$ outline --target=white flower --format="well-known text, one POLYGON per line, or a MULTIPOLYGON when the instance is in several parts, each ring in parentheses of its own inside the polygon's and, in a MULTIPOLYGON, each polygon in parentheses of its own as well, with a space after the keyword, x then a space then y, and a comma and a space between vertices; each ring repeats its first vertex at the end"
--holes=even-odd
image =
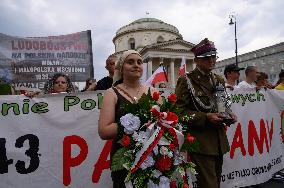
POLYGON ((135 131, 132 136, 135 141, 139 143, 143 143, 142 144, 146 142, 149 138, 150 137, 149 132, 141 131, 137 132, 135 131))
POLYGON ((163 145, 160 149, 160 153, 165 156, 166 155, 168 154, 168 148, 164 146, 163 145))
POLYGON ((162 137, 159 141, 158 144, 161 145, 170 145, 170 143, 166 138, 162 137))
POLYGON ((174 163, 172 164, 177 165, 178 165, 182 163, 185 159, 185 158, 182 154, 177 151, 175 151, 174 159, 174 163))
POLYGON ((159 188, 169 188, 170 186, 170 179, 164 176, 162 176, 160 177, 159 188))
POLYGON ((158 178, 163 174, 158 170, 153 170, 152 172, 152 176, 156 178, 158 178))
POLYGON ((156 145, 153 149, 154 154, 157 155, 158 155, 158 145, 156 145))
POLYGON ((135 140, 133 141, 139 142, 140 138, 138 133, 135 131, 132 136, 132 138, 135 140))
POLYGON ((121 124, 124 128, 124 132, 128 134, 130 134, 134 133, 135 130, 139 130, 137 129, 139 128, 141 123, 139 117, 132 115, 134 114, 129 113, 125 115, 120 118, 120 122, 121 124))
POLYGON ((173 157, 173 152, 168 149, 167 147, 163 146, 160 148, 160 152, 163 156, 167 156, 171 158, 173 157))
POLYGON ((150 179, 147 186, 149 188, 160 188, 159 185, 156 184, 150 179))
POLYGON ((155 162, 152 156, 150 154, 143 163, 142 163, 140 167, 141 167, 141 169, 145 170, 145 169, 154 165, 155 163, 155 162))
POLYGON ((176 126, 179 131, 182 132, 183 131, 183 127, 182 124, 178 123, 177 122, 177 126, 176 126))
POLYGON ((173 156, 173 152, 171 151, 170 150, 167 154, 168 157, 172 158, 173 156))

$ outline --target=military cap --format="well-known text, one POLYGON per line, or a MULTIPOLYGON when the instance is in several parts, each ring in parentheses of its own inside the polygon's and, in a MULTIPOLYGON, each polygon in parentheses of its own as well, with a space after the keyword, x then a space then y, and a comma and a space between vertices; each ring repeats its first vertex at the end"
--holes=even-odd
POLYGON ((237 72, 241 70, 244 70, 246 68, 241 68, 237 66, 234 64, 229 64, 231 65, 227 65, 224 70, 224 75, 225 75, 230 72, 234 72, 233 71, 237 72))
POLYGON ((200 57, 213 56, 217 54, 217 49, 216 49, 214 44, 213 42, 208 40, 208 38, 203 39, 199 44, 198 44, 194 46, 194 47, 190 50, 194 53, 195 57, 200 57))

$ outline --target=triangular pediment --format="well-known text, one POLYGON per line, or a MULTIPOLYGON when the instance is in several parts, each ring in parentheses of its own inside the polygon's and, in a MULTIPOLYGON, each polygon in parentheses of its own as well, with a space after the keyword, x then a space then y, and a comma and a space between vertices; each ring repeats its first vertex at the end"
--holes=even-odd
POLYGON ((182 43, 172 43, 174 44, 170 44, 157 47, 157 49, 180 49, 189 50, 193 47, 191 46, 189 46, 182 43))
POLYGON ((191 43, 183 40, 171 40, 173 41, 168 41, 159 43, 155 43, 155 44, 145 46, 141 51, 154 50, 161 50, 161 51, 165 50, 182 51, 187 51, 191 50, 194 45, 194 44, 191 43))

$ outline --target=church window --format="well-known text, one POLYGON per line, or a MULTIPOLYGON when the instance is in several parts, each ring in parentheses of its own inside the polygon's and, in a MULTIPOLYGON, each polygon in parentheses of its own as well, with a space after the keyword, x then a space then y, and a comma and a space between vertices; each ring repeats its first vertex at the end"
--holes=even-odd
POLYGON ((135 50, 135 39, 134 38, 130 38, 128 42, 129 46, 129 49, 135 50))
POLYGON ((161 43, 164 42, 164 38, 161 36, 160 35, 157 39, 157 43, 161 43))

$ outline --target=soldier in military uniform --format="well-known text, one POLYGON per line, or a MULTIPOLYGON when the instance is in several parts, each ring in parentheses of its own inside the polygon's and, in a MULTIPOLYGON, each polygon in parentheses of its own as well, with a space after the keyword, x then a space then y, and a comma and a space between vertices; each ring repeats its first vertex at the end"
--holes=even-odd
POLYGON ((220 187, 220 183, 222 168, 224 154, 229 151, 229 146, 223 122, 224 116, 217 112, 216 103, 214 96, 214 91, 218 83, 224 85, 225 83, 223 78, 211 72, 215 65, 217 56, 217 51, 213 43, 206 38, 196 45, 192 50, 195 56, 196 67, 193 71, 178 79, 176 87, 177 103, 178 107, 182 110, 183 114, 191 115, 191 119, 189 124, 190 134, 195 137, 200 144, 199 151, 190 154, 191 160, 196 164, 197 176, 197 183, 199 188, 215 188, 220 187))

